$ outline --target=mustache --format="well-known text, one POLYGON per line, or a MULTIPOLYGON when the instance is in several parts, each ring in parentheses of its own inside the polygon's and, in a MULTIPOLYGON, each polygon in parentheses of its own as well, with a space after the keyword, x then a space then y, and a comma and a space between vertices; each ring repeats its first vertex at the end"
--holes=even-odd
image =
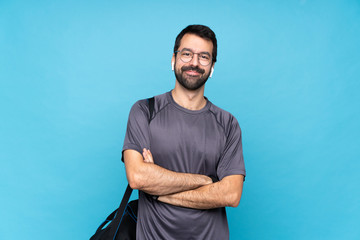
POLYGON ((184 66, 180 69, 184 72, 185 71, 189 71, 189 70, 198 72, 198 73, 202 74, 206 71, 204 70, 199 68, 199 67, 188 66, 184 66))

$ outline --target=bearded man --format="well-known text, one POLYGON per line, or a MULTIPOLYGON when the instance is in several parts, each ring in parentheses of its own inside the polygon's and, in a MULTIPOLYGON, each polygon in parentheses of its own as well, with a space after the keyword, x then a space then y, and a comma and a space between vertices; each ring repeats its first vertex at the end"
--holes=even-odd
POLYGON ((171 91, 154 97, 154 108, 150 119, 149 103, 147 99, 136 102, 131 109, 123 148, 123 154, 127 177, 130 187, 139 190, 139 201, 137 231, 137 239, 230 239, 225 207, 237 207, 241 198, 244 179, 246 174, 243 157, 241 131, 238 123, 234 116, 216 106, 204 96, 205 83, 213 74, 217 53, 217 42, 215 34, 209 27, 201 25, 190 25, 181 31, 176 38, 171 64, 176 77, 175 86, 171 91))

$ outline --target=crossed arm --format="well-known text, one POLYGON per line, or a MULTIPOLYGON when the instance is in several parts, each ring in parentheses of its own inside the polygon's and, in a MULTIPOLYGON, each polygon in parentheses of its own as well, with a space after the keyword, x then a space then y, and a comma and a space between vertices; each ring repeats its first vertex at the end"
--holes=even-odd
POLYGON ((144 149, 142 155, 134 150, 124 150, 124 159, 128 181, 131 187, 145 192, 152 195, 159 195, 158 200, 162 202, 177 206, 200 209, 208 209, 228 206, 237 207, 240 201, 243 184, 243 175, 233 175, 223 178, 220 182, 213 183, 210 177, 198 174, 180 173, 171 171, 154 164, 153 158, 149 150, 144 149))

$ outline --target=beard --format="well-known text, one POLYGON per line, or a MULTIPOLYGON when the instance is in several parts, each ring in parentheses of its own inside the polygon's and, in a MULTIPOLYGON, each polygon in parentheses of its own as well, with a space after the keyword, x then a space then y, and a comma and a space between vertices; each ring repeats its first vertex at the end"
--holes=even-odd
POLYGON ((198 89, 202 87, 206 82, 207 81, 210 74, 210 71, 209 73, 204 75, 205 72, 206 71, 198 67, 187 66, 183 66, 180 70, 177 70, 175 66, 175 75, 177 80, 185 89, 193 91, 198 89), (195 71, 197 72, 201 74, 202 75, 196 76, 191 76, 186 74, 185 72, 189 70, 195 71))

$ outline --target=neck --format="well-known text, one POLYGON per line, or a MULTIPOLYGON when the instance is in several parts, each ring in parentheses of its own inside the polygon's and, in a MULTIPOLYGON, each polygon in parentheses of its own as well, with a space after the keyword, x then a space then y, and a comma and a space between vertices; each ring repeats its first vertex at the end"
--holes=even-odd
POLYGON ((196 90, 190 90, 186 89, 183 87, 177 82, 176 81, 175 88, 171 91, 173 99, 176 103, 185 108, 191 110, 200 110, 204 107, 206 106, 206 101, 204 97, 204 86, 196 90))

